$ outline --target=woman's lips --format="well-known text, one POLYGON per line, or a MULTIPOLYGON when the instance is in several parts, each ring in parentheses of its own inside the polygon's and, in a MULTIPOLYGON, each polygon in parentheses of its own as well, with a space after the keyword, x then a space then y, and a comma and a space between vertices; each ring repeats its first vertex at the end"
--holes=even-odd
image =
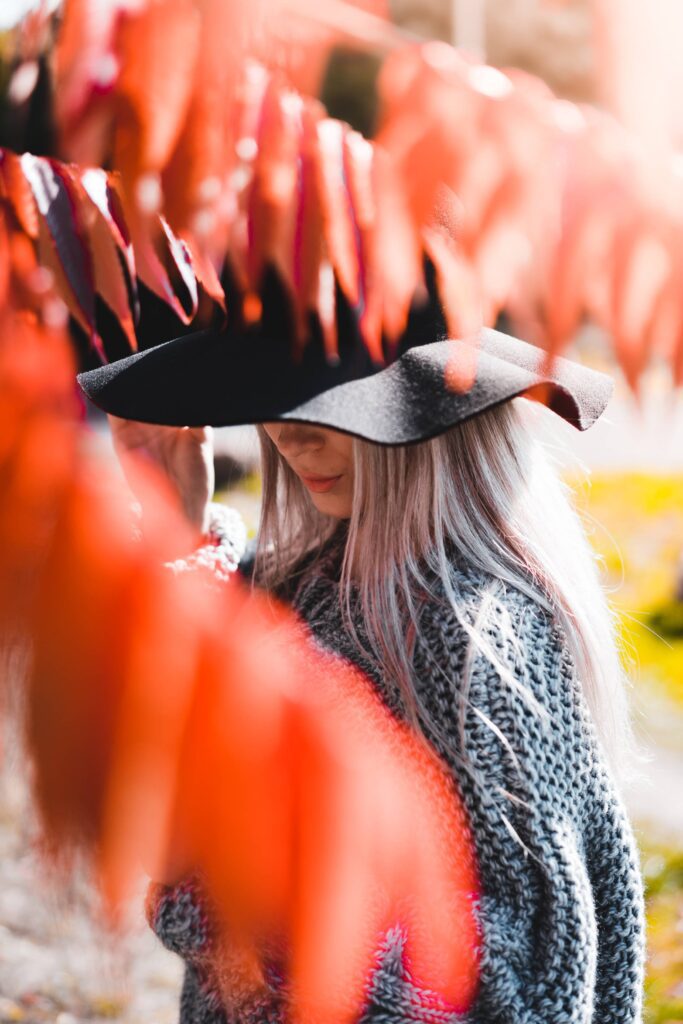
POLYGON ((326 492, 333 488, 339 479, 341 479, 341 475, 330 477, 305 476, 300 474, 300 478, 307 488, 312 491, 317 493, 326 492))

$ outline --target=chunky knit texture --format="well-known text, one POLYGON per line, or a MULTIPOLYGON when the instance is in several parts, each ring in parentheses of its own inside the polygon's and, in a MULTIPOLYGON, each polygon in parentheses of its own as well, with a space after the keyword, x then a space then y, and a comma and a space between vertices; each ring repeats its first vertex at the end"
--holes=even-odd
MULTIPOLYGON (((486 595, 493 596, 484 631, 496 655, 521 685, 518 689, 501 680, 489 657, 475 653, 464 723, 464 747, 459 732, 458 699, 470 639, 446 600, 437 594, 424 603, 413 665, 423 701, 448 742, 425 727, 429 738, 455 775, 471 823, 480 870, 481 898, 477 908, 482 931, 481 976, 477 1000, 468 1015, 450 1014, 437 998, 414 983, 401 962, 403 935, 397 928, 388 932, 369 979, 367 1005, 358 1024, 580 1024, 640 1024, 644 957, 643 889, 633 833, 609 772, 560 626, 535 600, 458 558, 453 558, 452 581, 467 622, 474 623, 486 595)), ((286 1020, 277 999, 278 979, 273 977, 273 1002, 268 1006, 252 1006, 230 1018, 219 1006, 206 966, 210 927, 202 916, 200 888, 194 888, 192 898, 180 887, 151 887, 147 918, 161 940, 187 960, 179 1024, 264 1024, 286 1020)), ((405 714, 400 696, 368 657, 360 654, 344 625, 339 602, 339 540, 331 542, 323 556, 304 568, 279 595, 289 601, 307 623, 319 649, 352 660, 369 675, 388 707, 398 716, 405 714)), ((361 642, 365 635, 354 594, 354 621, 361 642)))

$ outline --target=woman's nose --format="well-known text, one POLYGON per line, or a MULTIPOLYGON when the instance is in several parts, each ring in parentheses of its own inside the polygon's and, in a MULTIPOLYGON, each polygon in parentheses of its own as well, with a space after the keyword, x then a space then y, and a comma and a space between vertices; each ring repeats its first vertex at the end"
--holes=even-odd
POLYGON ((322 433, 316 426, 308 424, 285 423, 279 425, 275 440, 277 446, 281 453, 287 457, 293 458, 306 451, 316 450, 324 446, 324 438, 322 433))

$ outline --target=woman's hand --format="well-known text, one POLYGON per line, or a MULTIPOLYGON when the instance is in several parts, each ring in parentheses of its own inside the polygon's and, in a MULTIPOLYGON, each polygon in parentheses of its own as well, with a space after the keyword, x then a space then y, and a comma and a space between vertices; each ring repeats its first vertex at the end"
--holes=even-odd
MULTIPOLYGON (((184 510, 190 522, 202 532, 206 532, 208 524, 209 503, 212 497, 215 483, 213 456, 213 431, 211 427, 178 427, 150 424, 123 419, 112 415, 108 415, 115 450, 125 473, 128 454, 135 452, 141 453, 155 462, 163 469, 178 493, 184 510)), ((126 475, 132 485, 133 477, 126 475)))

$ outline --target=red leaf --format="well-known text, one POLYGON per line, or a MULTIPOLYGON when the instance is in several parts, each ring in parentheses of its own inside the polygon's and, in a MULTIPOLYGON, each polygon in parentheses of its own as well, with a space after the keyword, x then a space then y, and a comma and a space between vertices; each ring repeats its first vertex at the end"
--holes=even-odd
POLYGON ((20 157, 8 149, 0 149, 0 196, 8 201, 21 228, 32 239, 37 239, 39 230, 37 210, 33 193, 24 173, 20 157))
POLYGON ((284 88, 272 78, 263 100, 258 138, 258 147, 249 197, 248 232, 249 246, 247 264, 250 287, 257 292, 265 265, 269 263, 278 268, 285 283, 291 284, 298 181, 298 159, 301 134, 302 101, 298 95, 284 88))
POLYGON ((54 50, 55 100, 55 118, 63 151, 73 160, 99 164, 105 159, 110 140, 112 114, 111 93, 120 70, 119 63, 113 52, 114 29, 119 12, 119 4, 115 2, 95 5, 87 0, 65 0, 54 50))
MULTIPOLYGON (((0 487, 3 497, 0 507, 0 634, 4 642, 8 624, 24 626, 38 566, 53 533, 55 508, 59 505, 74 464, 76 449, 73 352, 62 332, 39 329, 33 316, 21 315, 2 309, 0 339, 0 487)), ((5 248, 7 238, 0 238, 0 245, 5 248)))
POLYGON ((616 235, 613 255, 613 275, 612 310, 615 347, 630 386, 636 392, 650 354, 648 342, 656 305, 671 274, 671 257, 662 240, 643 223, 635 224, 626 223, 616 235))
POLYGON ((144 284, 169 306, 182 323, 189 324, 197 314, 198 304, 197 281, 188 251, 181 240, 175 236, 165 219, 156 215, 146 216, 130 211, 128 219, 136 261, 137 274, 144 284))
POLYGON ((320 185, 317 169, 317 124, 324 115, 324 109, 314 101, 307 101, 302 112, 302 137, 299 157, 300 163, 299 194, 293 254, 293 278, 297 319, 297 337, 299 351, 305 341, 308 328, 308 311, 316 311, 323 327, 325 350, 331 359, 337 352, 336 326, 333 289, 325 294, 325 257, 320 185))
POLYGON ((191 230, 197 239, 212 241, 216 231, 220 229, 220 198, 235 161, 234 149, 236 124, 232 112, 246 50, 251 38, 250 25, 258 16, 258 4, 246 4, 233 0, 197 0, 201 13, 200 58, 196 64, 191 98, 184 123, 173 152, 163 172, 163 187, 165 199, 165 215, 175 231, 191 230))
POLYGON ((197 282, 208 296, 225 312, 226 311, 225 294, 214 265, 208 255, 189 231, 183 231, 179 236, 189 255, 191 265, 197 282))
POLYGON ((192 92, 196 64, 199 54, 200 16, 192 0, 149 0, 141 8, 128 10, 120 15, 114 42, 115 51, 120 63, 120 73, 116 83, 116 100, 120 112, 115 143, 115 165, 131 183, 141 174, 160 171, 167 163, 183 127, 192 92))
POLYGON ((410 213, 405 192, 390 155, 377 146, 374 161, 375 197, 378 209, 375 239, 375 253, 374 272, 377 276, 382 302, 382 320, 384 332, 391 341, 398 339, 405 328, 410 306, 418 288, 423 285, 422 260, 422 246, 417 227, 410 213))
POLYGON ((88 335, 103 359, 105 358, 101 343, 95 332, 95 304, 94 271, 76 195, 70 187, 68 174, 58 163, 25 153, 21 159, 22 169, 34 196, 39 214, 39 231, 38 248, 40 261, 54 274, 59 293, 73 315, 88 335))
POLYGON ((374 150, 372 144, 356 132, 347 132, 345 139, 345 176, 351 201, 358 239, 358 251, 361 312, 360 327, 364 341, 373 359, 378 363, 383 362, 382 335, 382 306, 376 262, 377 257, 376 244, 377 204, 375 199, 374 150))
POLYGON ((79 181, 74 175, 71 180, 74 190, 79 189, 82 195, 81 207, 88 236, 88 243, 92 259, 96 290, 117 318, 132 350, 138 349, 132 313, 136 299, 135 266, 131 247, 123 245, 121 236, 112 214, 106 172, 92 169, 85 172, 79 181))
POLYGON ((344 178, 344 140, 347 129, 342 123, 330 118, 322 118, 315 126, 317 141, 315 153, 319 183, 324 236, 328 255, 342 290, 352 304, 357 304, 359 295, 359 259, 352 210, 344 178))

